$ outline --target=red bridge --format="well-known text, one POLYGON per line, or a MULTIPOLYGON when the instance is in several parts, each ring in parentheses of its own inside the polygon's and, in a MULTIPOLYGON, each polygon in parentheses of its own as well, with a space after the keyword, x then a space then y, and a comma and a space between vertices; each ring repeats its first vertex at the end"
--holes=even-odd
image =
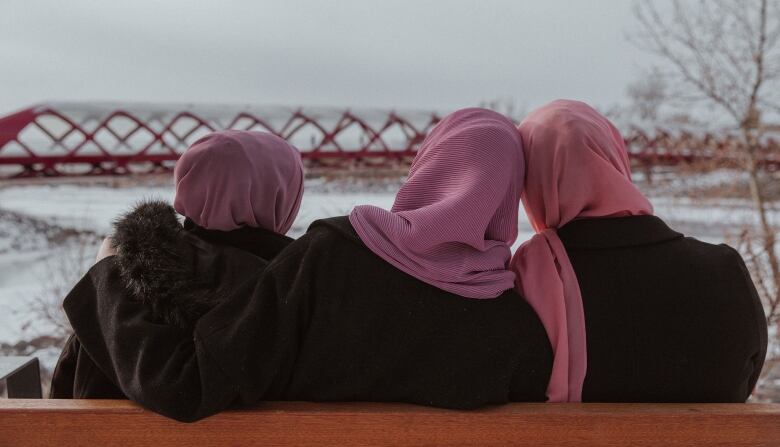
MULTIPOLYGON (((36 106, 0 118, 0 177, 58 176, 63 175, 116 175, 170 170, 182 152, 192 143, 207 132, 228 128, 271 132, 288 140, 302 151, 302 156, 309 167, 393 167, 409 164, 427 133, 441 118, 436 112, 408 112, 313 108, 193 106, 128 105, 53 103, 36 106)), ((635 131, 628 133, 626 139, 633 162, 643 165, 713 162, 722 167, 738 163, 734 154, 739 145, 738 140, 727 136, 720 136, 657 132, 651 135, 635 131)), ((761 163, 766 169, 780 169, 780 146, 776 140, 767 139, 762 150, 761 163)))

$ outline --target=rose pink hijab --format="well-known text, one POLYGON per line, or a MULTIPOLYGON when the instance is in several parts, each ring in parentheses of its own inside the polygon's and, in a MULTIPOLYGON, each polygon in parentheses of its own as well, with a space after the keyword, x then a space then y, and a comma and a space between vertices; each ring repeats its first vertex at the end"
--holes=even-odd
POLYGON ((514 287, 515 274, 507 268, 511 255, 510 247, 517 236, 519 199, 523 181, 524 164, 520 137, 511 121, 498 113, 484 109, 470 108, 457 111, 444 118, 424 140, 410 169, 408 179, 400 189, 390 211, 367 205, 356 207, 348 218, 362 240, 370 250, 400 270, 422 281, 446 291, 470 298, 493 298, 514 287))
POLYGON ((208 134, 194 143, 179 159, 174 170, 176 189, 174 209, 200 226, 212 230, 230 231, 244 226, 262 228, 283 234, 291 227, 299 209, 303 190, 303 167, 298 150, 284 140, 270 133, 248 131, 226 130, 208 134))
POLYGON ((512 260, 512 268, 518 273, 518 288, 541 318, 553 348, 554 360, 547 396, 550 402, 580 402, 587 364, 585 321, 579 284, 565 249, 555 230, 575 219, 589 217, 610 217, 653 214, 652 206, 631 181, 630 165, 623 138, 611 122, 585 103, 566 100, 557 100, 532 112, 518 127, 523 140, 527 172, 522 200, 527 214, 537 234, 519 248, 512 260))

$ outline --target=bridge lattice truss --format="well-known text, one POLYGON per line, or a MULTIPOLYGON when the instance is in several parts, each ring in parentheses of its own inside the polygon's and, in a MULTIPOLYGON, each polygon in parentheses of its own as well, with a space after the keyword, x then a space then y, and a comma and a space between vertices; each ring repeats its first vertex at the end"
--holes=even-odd
MULTIPOLYGON (((338 168, 375 168, 402 167, 409 164, 428 131, 441 119, 435 112, 398 112, 394 111, 285 108, 262 108, 122 106, 70 104, 47 104, 23 110, 0 119, 0 177, 60 176, 65 175, 117 175, 170 170, 183 151, 196 140, 208 132, 223 129, 257 130, 271 132, 289 141, 301 150, 303 159, 309 167, 338 168)), ((689 164, 704 162, 724 166, 735 166, 738 162, 739 140, 731 136, 696 135, 683 132, 672 133, 659 131, 650 134, 639 131, 627 132, 626 140, 633 163, 643 166, 689 164)), ((761 167, 771 170, 780 169, 780 143, 769 138, 763 143, 759 158, 761 167)))

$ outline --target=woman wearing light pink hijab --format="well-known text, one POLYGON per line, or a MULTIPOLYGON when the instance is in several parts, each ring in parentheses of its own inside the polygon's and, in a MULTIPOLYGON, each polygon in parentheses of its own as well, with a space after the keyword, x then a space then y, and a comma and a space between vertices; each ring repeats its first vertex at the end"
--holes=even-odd
POLYGON ((518 276, 518 289, 539 314, 554 350, 554 362, 546 396, 550 402, 607 401, 745 401, 756 382, 766 351, 766 324, 753 284, 739 255, 731 247, 710 245, 676 233, 653 214, 653 207, 632 182, 630 165, 623 138, 610 121, 582 102, 557 100, 532 112, 519 126, 525 150, 526 176, 522 202, 536 235, 520 247, 511 262, 518 276))

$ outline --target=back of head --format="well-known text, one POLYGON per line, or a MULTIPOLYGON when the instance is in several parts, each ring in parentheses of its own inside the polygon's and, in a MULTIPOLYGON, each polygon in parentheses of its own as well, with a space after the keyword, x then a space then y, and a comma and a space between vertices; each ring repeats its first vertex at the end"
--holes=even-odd
POLYGON ((517 215, 523 180, 523 166, 522 143, 513 123, 501 114, 485 109, 469 108, 457 111, 444 118, 424 140, 410 169, 408 179, 400 189, 390 211, 371 206, 357 206, 350 215, 351 224, 369 249, 404 272, 444 290, 472 298, 493 298, 514 286, 514 274, 506 268, 510 257, 510 247, 517 235, 517 215))
POLYGON ((303 193, 303 168, 299 152, 284 140, 270 133, 248 131, 226 130, 211 133, 198 140, 182 155, 175 167, 176 196, 174 203, 175 209, 198 225, 207 229, 229 231, 245 226, 262 228, 282 234, 288 231, 297 215, 303 193))
POLYGON ((524 167, 522 144, 512 122, 501 114, 486 109, 468 108, 454 112, 443 119, 424 140, 410 169, 407 180, 397 194, 391 211, 406 216, 428 215, 430 219, 418 219, 417 231, 430 231, 423 223, 437 226, 437 231, 416 241, 427 246, 452 240, 462 240, 480 248, 488 241, 499 241, 511 246, 517 236, 517 213, 523 181, 524 167), (443 225, 438 218, 458 220, 459 225, 443 225))
POLYGON ((523 139, 527 168, 523 202, 530 219, 536 230, 561 227, 577 217, 612 217, 639 214, 652 214, 652 207, 631 181, 630 163, 622 136, 610 121, 587 104, 578 101, 556 100, 532 112, 518 127, 523 139))

